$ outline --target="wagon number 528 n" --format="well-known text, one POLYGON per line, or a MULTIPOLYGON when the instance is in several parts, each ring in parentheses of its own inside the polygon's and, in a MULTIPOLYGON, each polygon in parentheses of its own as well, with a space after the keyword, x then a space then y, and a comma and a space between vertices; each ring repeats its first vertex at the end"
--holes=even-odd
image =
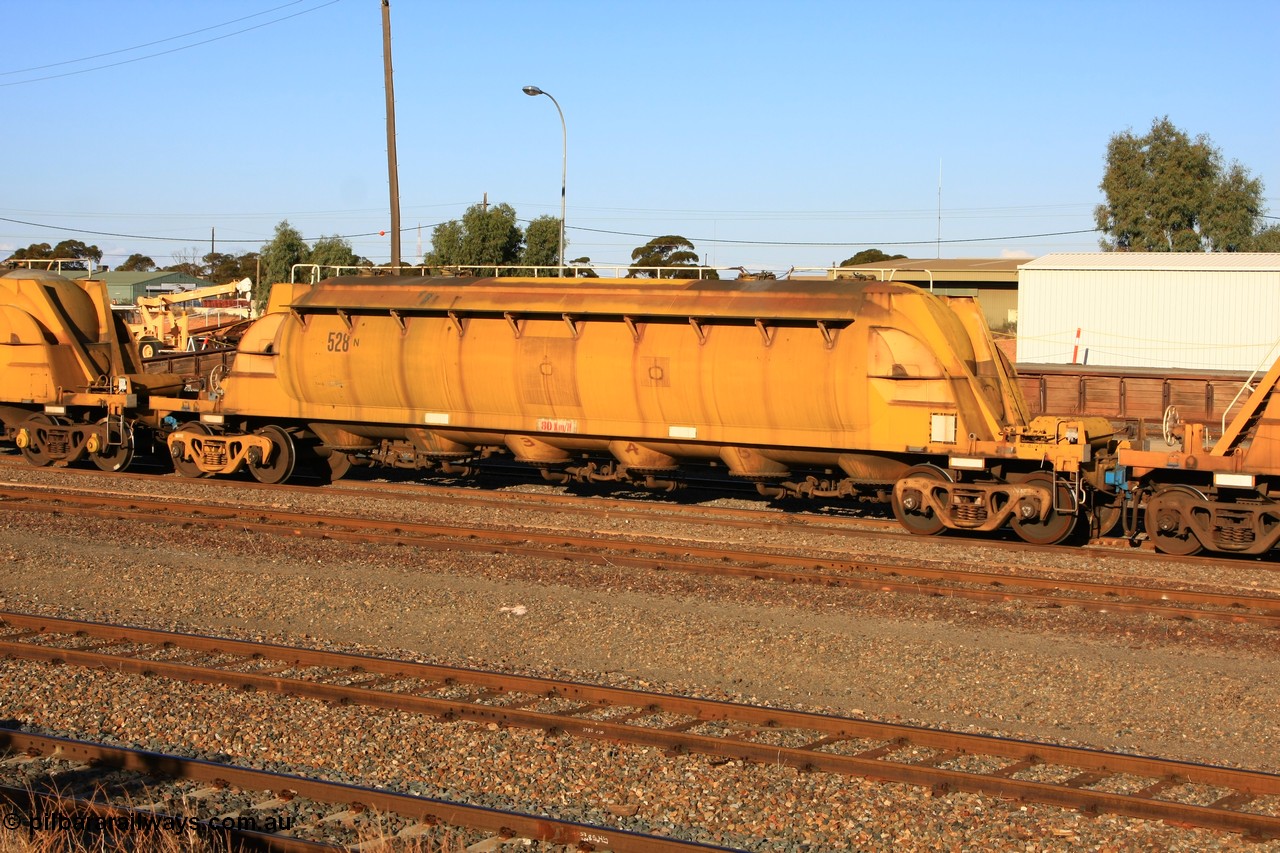
POLYGON ((328 333, 327 344, 327 349, 331 352, 348 352, 352 342, 350 333, 336 331, 328 333))

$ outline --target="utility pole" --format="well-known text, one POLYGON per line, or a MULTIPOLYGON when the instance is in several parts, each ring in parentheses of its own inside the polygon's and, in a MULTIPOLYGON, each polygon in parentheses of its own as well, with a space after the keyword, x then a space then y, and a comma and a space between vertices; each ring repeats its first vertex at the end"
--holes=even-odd
POLYGON ((390 218, 391 248, 390 265, 398 270, 401 264, 400 237, 400 212, 398 182, 398 169, 396 155, 396 143, 390 25, 389 0, 382 0, 382 19, 387 135, 387 145, 390 199, 390 218))

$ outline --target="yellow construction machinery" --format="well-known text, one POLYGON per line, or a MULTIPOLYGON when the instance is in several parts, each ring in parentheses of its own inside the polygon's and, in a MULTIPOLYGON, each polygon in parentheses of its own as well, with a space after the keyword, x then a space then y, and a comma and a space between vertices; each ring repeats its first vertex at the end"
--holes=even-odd
POLYGON ((246 278, 238 282, 138 298, 131 317, 126 319, 126 324, 138 345, 142 358, 150 358, 165 350, 193 351, 206 348, 219 332, 254 318, 250 297, 253 282, 246 278), (233 296, 229 301, 237 304, 208 307, 194 304, 219 297, 233 296))

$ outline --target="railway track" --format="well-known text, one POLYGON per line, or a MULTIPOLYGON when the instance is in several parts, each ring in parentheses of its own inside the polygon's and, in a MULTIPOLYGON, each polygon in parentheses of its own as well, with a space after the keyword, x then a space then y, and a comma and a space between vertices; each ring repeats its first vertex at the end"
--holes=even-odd
MULTIPOLYGON (((0 783, 0 797, 25 810, 29 827, 36 820, 46 827, 99 828, 90 836, 125 838, 131 847, 140 843, 135 835, 143 832, 227 837, 228 848, 303 853, 328 850, 374 849, 394 841, 450 837, 456 827, 496 839, 528 838, 574 850, 611 850, 620 853, 682 853, 731 849, 722 847, 496 809, 230 765, 226 763, 1 729, 0 748, 8 753, 0 762, 0 780, 7 769, 22 768, 25 785, 0 783), (185 807, 179 814, 170 811, 176 804, 185 807)), ((436 849, 459 850, 463 845, 450 845, 436 849)))
MULTIPOLYGON (((706 500, 727 497, 720 491, 683 492, 678 499, 661 493, 641 492, 641 497, 606 497, 599 495, 557 494, 546 491, 503 491, 478 485, 450 486, 419 479, 393 481, 360 479, 364 469, 357 469, 347 478, 321 487, 307 483, 264 484, 248 479, 203 479, 197 482, 203 487, 313 495, 334 493, 380 501, 395 500, 438 502, 443 499, 477 507, 508 507, 517 503, 553 511, 561 510, 587 516, 606 517, 621 510, 635 518, 653 520, 713 520, 721 526, 760 530, 784 520, 790 524, 851 536, 865 535, 868 530, 883 530, 907 537, 885 508, 865 513, 866 504, 834 503, 826 506, 808 500, 803 506, 832 509, 829 515, 817 510, 752 509, 702 505, 688 500, 693 495, 704 495, 706 500)), ((153 473, 109 472, 90 467, 76 467, 33 469, 23 458, 0 451, 0 468, 11 467, 21 472, 54 471, 72 478, 146 483, 167 472, 158 466, 153 473)), ((533 485, 542 488, 553 488, 537 477, 478 480, 485 483, 533 485)), ((754 490, 741 489, 741 497, 753 502, 766 503, 754 490)), ((512 473, 528 470, 514 465, 504 469, 512 473)))
POLYGON ((66 513, 134 522, 200 526, 291 537, 304 537, 359 543, 511 554, 544 559, 580 561, 592 564, 863 590, 958 598, 991 603, 1017 602, 1036 607, 1077 607, 1091 611, 1252 624, 1272 628, 1280 627, 1280 596, 1245 592, 1196 590, 1149 584, 1105 582, 1082 577, 1050 577, 1009 571, 998 572, 946 562, 904 564, 745 550, 687 542, 674 543, 609 536, 597 531, 583 534, 453 526, 393 519, 331 515, 219 503, 65 491, 32 486, 0 485, 0 510, 40 514, 66 513))
MULTIPOLYGON (((555 494, 547 492, 509 491, 443 485, 418 481, 365 483, 353 477, 318 489, 315 485, 291 484, 267 485, 248 480, 200 480, 202 487, 313 495, 327 493, 385 501, 389 499, 428 502, 448 501, 472 507, 508 508, 513 506, 605 518, 622 511, 632 520, 694 522, 745 530, 776 531, 781 527, 857 539, 872 538, 906 542, 926 541, 959 549, 975 547, 1022 556, 1029 552, 1056 553, 1080 553, 1082 543, 1075 537, 1063 545, 1035 546, 1001 530, 983 537, 917 536, 903 530, 882 505, 802 501, 800 510, 794 502, 784 509, 773 503, 769 509, 733 508, 673 500, 653 494, 627 498, 555 494)), ((1126 558, 1189 565, 1229 562, 1256 563, 1258 558, 1233 559, 1230 555, 1190 556, 1158 553, 1142 533, 1136 540, 1113 536, 1089 540, 1087 548, 1123 553, 1126 558)), ((111 473, 89 468, 66 468, 59 471, 71 477, 103 478, 128 482, 147 482, 154 477, 135 473, 111 473)), ((11 465, 26 472, 31 467, 19 458, 0 456, 0 466, 11 465)), ((765 503, 753 491, 744 499, 765 503)), ((708 499, 725 495, 709 492, 708 499)))
POLYGON ((805 769, 925 786, 940 794, 953 790, 1236 832, 1259 838, 1280 838, 1280 775, 1248 770, 749 705, 375 657, 13 613, 0 613, 0 653, 22 659, 98 668, 391 709, 500 726, 532 728, 563 734, 805 769))

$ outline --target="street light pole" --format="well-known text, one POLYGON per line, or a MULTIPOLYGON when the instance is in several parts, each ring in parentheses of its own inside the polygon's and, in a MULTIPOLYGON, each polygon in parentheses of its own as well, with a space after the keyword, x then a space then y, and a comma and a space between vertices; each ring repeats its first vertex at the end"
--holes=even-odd
POLYGON ((545 95, 555 104, 562 124, 562 182, 559 245, 559 274, 563 278, 565 267, 565 230, 566 208, 567 156, 567 127, 562 109, 554 97, 548 93, 535 86, 529 85, 521 89, 525 94, 531 96, 545 95))

